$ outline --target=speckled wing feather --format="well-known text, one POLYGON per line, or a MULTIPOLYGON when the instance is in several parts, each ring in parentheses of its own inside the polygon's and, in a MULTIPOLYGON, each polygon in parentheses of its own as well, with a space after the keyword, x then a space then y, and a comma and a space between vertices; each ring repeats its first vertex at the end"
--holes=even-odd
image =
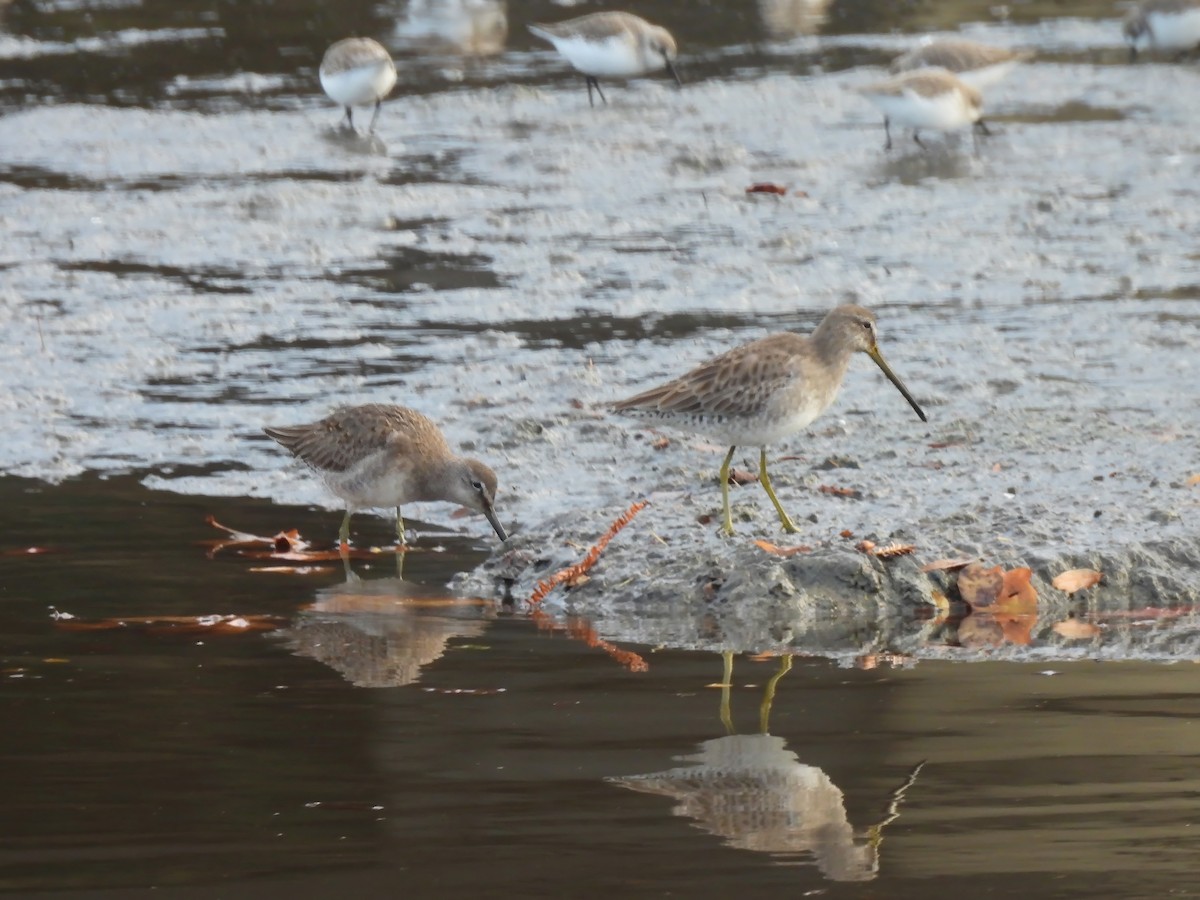
POLYGON ((440 430, 425 416, 407 407, 379 404, 340 408, 318 422, 297 426, 269 427, 263 430, 313 469, 330 472, 345 472, 372 454, 387 450, 399 457, 409 454, 414 441, 445 446, 440 430))
POLYGON ((859 88, 860 93, 884 96, 903 96, 907 90, 924 97, 935 97, 956 89, 962 87, 961 82, 950 72, 943 69, 931 69, 927 70, 915 70, 884 81, 875 83, 859 88))
POLYGON ((785 385, 802 377, 802 370, 794 355, 807 342, 801 335, 782 332, 736 348, 707 362, 674 380, 612 405, 615 411, 645 417, 757 417, 766 413, 769 402, 785 385))
POLYGON ((954 72, 962 72, 994 65, 1029 56, 1006 48, 996 47, 971 41, 947 39, 917 48, 897 58, 892 65, 892 72, 898 72, 926 67, 941 67, 954 72))
POLYGON ((529 27, 535 32, 540 31, 558 38, 577 37, 587 41, 604 41, 623 32, 636 33, 636 29, 631 25, 632 15, 622 12, 607 11, 592 13, 554 24, 536 23, 529 27))

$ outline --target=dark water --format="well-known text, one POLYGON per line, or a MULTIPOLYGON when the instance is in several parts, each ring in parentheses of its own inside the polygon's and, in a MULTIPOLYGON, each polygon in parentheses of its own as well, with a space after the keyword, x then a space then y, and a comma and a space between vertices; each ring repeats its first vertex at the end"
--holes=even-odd
POLYGON ((411 554, 401 583, 385 557, 348 585, 341 570, 305 576, 251 571, 257 563, 228 556, 206 557, 207 513, 255 532, 294 526, 311 535, 336 528, 336 514, 217 498, 186 498, 148 492, 128 480, 85 479, 53 488, 11 478, 3 481, 2 551, 44 546, 50 553, 4 556, 0 660, 0 890, 17 895, 125 896, 148 889, 168 897, 482 896, 765 896, 770 892, 848 896, 1189 897, 1200 893, 1197 871, 1197 682, 1194 665, 939 663, 865 671, 801 657, 778 681, 768 710, 762 702, 780 662, 738 659, 723 719, 720 656, 640 647, 650 671, 630 674, 602 651, 495 602, 447 604, 438 585, 452 568, 471 565, 480 548, 425 535, 447 553, 411 554), (158 633, 137 625, 138 618, 218 614, 278 616, 279 631, 228 635, 158 633), (65 631, 56 626, 52 609, 92 621, 121 616, 130 623, 118 630, 65 631))
MULTIPOLYGON (((371 158, 322 151, 317 165, 275 149, 316 144, 316 128, 272 127, 270 113, 338 117, 314 95, 314 70, 332 37, 376 34, 403 60, 390 120, 405 99, 512 84, 580 92, 579 84, 522 26, 573 14, 555 3, 508 4, 507 53, 464 58, 424 52, 414 34, 436 30, 438 4, 291 2, 14 3, 0 3, 0 128, 7 147, 78 140, 81 127, 114 127, 112 158, 0 164, 5 244, 0 250, 0 312, 10 335, 2 409, 21 423, 6 436, 0 505, 0 891, 15 896, 154 897, 505 896, 1159 897, 1199 895, 1200 685, 1194 663, 921 663, 909 669, 854 669, 801 657, 772 684, 780 661, 738 658, 726 698, 719 655, 637 646, 650 670, 633 674, 586 639, 588 622, 532 618, 523 607, 447 596, 443 584, 484 557, 492 545, 427 525, 400 578, 391 556, 300 574, 224 553, 209 559, 207 516, 260 535, 295 526, 308 536, 333 537, 338 513, 198 491, 215 472, 229 485, 291 496, 305 484, 296 471, 283 474, 257 427, 353 392, 450 384, 464 394, 580 368, 575 351, 602 343, 614 357, 683 336, 784 319, 769 308, 725 310, 695 299, 655 310, 597 308, 655 282, 603 266, 556 312, 487 298, 465 312, 434 296, 499 290, 511 275, 491 271, 488 255, 457 243, 451 213, 435 207, 369 227, 435 239, 316 262, 287 253, 314 223, 288 220, 276 255, 245 264, 194 226, 203 211, 225 226, 308 203, 324 189, 443 184, 465 194, 475 183, 456 166, 470 136, 424 135, 405 156, 371 169, 371 158), (137 111, 192 112, 207 155, 184 173, 160 168, 159 125, 137 111), (492 358, 462 366, 462 343, 476 341, 523 349, 521 377, 496 377, 492 358), (252 616, 271 630, 193 631, 163 617, 252 616), (86 217, 144 204, 148 225, 105 234, 86 217), (242 147, 221 155, 236 129, 278 128, 254 148, 271 157, 259 172, 242 147), (11 133, 43 108, 54 134, 11 133), (175 483, 183 493, 149 490, 145 483, 175 483), (210 133, 227 114, 244 125, 210 133)), ((1074 41, 1078 23, 1116 15, 1107 3, 839 3, 694 3, 651 2, 636 11, 677 24, 690 82, 879 64, 895 49, 840 39, 1008 20, 1073 59, 1120 60, 1119 47, 1074 41)), ((1047 101, 1022 119, 1106 118, 1083 106, 1047 101)), ((360 240, 367 229, 337 205, 327 241, 360 240)), ((661 250, 661 233, 617 234, 616 253, 661 250)), ((1196 320, 1194 286, 1166 326, 1184 335, 1196 320)), ((359 535, 386 542, 388 520, 362 516, 359 535)), ((537 466, 526 465, 527 508, 537 513, 537 466)), ((1167 370, 1189 378, 1184 351, 1167 370)), ((1161 267, 1195 281, 1171 256, 1161 267)), ((952 286, 934 300, 962 303, 952 286)))

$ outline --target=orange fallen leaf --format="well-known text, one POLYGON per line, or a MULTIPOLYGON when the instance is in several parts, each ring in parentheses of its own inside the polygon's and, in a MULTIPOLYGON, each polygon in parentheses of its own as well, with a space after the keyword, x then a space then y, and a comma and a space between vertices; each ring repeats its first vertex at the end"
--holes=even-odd
POLYGON ((996 614, 1003 613, 1016 616, 1031 615, 1036 612, 1038 595, 1031 582, 1031 569, 1022 567, 1004 572, 1000 594, 990 611, 996 614))
POLYGON ((806 553, 811 552, 813 548, 808 545, 799 545, 791 547, 781 547, 765 540, 755 540, 756 546, 768 553, 784 557, 789 557, 801 553, 806 553))
POLYGON ((1036 615, 998 615, 995 618, 1005 639, 1011 643, 1023 646, 1028 645, 1032 642, 1032 629, 1037 619, 1036 615))
POLYGON ((1053 625, 1051 630, 1068 640, 1082 640, 1094 638, 1102 633, 1097 625, 1074 618, 1069 618, 1053 625))
POLYGON ((861 552, 869 554, 873 552, 876 546, 872 540, 864 539, 857 544, 856 543, 855 549, 861 552))
POLYGON ((819 485, 818 492, 826 494, 853 499, 861 499, 862 495, 861 491, 853 488, 840 487, 828 485, 819 485))
POLYGON ((1190 487, 1193 486, 1200 485, 1200 472, 1189 477, 1186 481, 1186 485, 1190 487))
POLYGON ((744 469, 732 468, 729 474, 729 484, 742 485, 759 481, 759 475, 744 469))
POLYGON ((839 536, 845 539, 851 539, 854 535, 853 531, 846 529, 839 533, 839 536))
POLYGON ((942 558, 929 563, 922 566, 920 571, 924 573, 962 568, 976 561, 971 558, 942 558))
POLYGON ((776 184, 762 182, 764 183, 755 183, 746 189, 746 194, 759 193, 764 193, 782 196, 787 194, 787 188, 776 184))
POLYGON ((1103 575, 1099 571, 1088 569, 1072 569, 1059 574, 1052 581, 1052 586, 1068 594, 1089 588, 1101 582, 1103 575))
POLYGON ((661 436, 652 442, 650 446, 656 450, 662 450, 668 447, 671 442, 670 438, 666 436, 661 436))

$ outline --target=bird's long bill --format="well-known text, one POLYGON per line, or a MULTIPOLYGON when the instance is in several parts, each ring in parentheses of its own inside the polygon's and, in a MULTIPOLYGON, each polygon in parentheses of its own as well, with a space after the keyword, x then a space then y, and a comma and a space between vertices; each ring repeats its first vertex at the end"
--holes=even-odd
POLYGON ((494 510, 491 506, 487 506, 484 510, 485 515, 502 542, 506 542, 508 539, 507 533, 496 515, 494 510))
POLYGON ((682 88, 682 82, 672 61, 664 55, 665 66, 668 71, 676 82, 678 87, 682 88))
POLYGON ((866 352, 875 362, 887 377, 906 399, 922 421, 927 421, 926 415, 901 380, 891 369, 884 359, 877 345, 866 352))

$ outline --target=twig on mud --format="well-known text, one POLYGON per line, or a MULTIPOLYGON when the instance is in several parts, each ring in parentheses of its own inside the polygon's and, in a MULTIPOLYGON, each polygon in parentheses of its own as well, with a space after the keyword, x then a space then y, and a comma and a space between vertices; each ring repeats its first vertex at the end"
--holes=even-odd
POLYGON ((612 524, 607 532, 590 550, 581 562, 556 572, 548 579, 539 582, 527 602, 532 605, 539 604, 555 586, 578 578, 594 565, 601 553, 617 533, 622 529, 647 505, 646 501, 638 501, 633 504, 612 524))

